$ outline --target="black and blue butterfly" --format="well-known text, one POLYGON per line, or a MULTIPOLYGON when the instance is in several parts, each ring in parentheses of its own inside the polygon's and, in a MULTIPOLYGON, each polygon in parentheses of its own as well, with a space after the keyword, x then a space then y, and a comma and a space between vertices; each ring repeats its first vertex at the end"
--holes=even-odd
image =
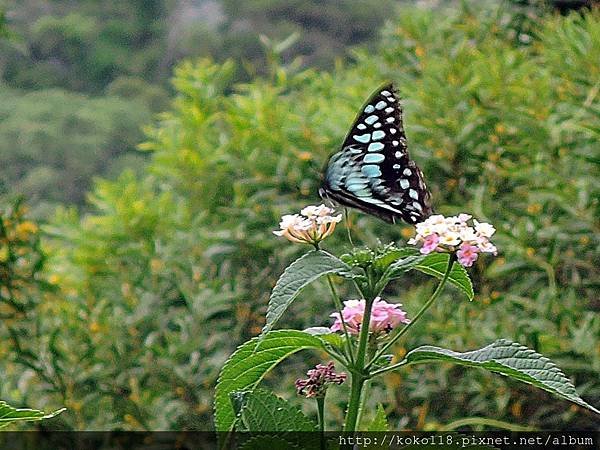
POLYGON ((319 192, 323 199, 330 199, 344 206, 356 208, 392 223, 396 223, 400 218, 408 223, 413 224, 423 221, 432 214, 431 195, 426 186, 422 172, 408 154, 406 137, 403 126, 402 109, 394 86, 390 83, 377 90, 363 107, 344 141, 340 151, 330 157, 326 167, 322 186, 319 192))

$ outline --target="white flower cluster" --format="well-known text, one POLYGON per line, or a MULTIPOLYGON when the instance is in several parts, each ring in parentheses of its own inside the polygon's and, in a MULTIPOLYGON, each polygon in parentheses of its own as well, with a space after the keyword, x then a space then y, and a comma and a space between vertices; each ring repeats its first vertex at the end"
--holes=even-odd
POLYGON ((456 216, 446 217, 442 215, 433 215, 421 223, 416 224, 416 236, 408 241, 409 244, 422 244, 421 253, 426 254, 436 251, 457 251, 457 256, 460 263, 469 268, 477 258, 479 253, 488 253, 497 254, 497 249, 489 240, 496 230, 491 224, 473 219, 473 226, 468 223, 472 216, 467 214, 460 214, 456 216))
POLYGON ((310 244, 315 245, 334 232, 336 224, 342 220, 342 214, 334 215, 334 210, 322 204, 318 206, 311 205, 306 207, 301 210, 300 214, 286 215, 282 216, 279 230, 272 232, 278 236, 282 236, 293 242, 310 244))

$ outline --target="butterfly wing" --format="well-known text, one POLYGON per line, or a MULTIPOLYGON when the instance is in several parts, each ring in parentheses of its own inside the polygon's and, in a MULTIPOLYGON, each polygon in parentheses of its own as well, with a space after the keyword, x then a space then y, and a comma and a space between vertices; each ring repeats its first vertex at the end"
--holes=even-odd
POLYGON ((341 150, 330 157, 325 172, 324 180, 320 191, 321 197, 331 199, 345 206, 357 208, 392 223, 400 219, 412 224, 420 222, 432 214, 431 196, 425 184, 422 172, 409 157, 402 118, 402 109, 395 90, 392 84, 387 84, 375 92, 360 112, 344 142, 341 150))

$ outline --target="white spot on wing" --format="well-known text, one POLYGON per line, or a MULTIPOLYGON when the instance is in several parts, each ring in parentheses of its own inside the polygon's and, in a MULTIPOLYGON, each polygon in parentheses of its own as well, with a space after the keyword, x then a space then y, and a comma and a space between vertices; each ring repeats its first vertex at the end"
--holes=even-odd
POLYGON ((378 118, 377 115, 369 115, 365 120, 365 124, 366 122, 369 126, 370 125, 377 121, 378 118))

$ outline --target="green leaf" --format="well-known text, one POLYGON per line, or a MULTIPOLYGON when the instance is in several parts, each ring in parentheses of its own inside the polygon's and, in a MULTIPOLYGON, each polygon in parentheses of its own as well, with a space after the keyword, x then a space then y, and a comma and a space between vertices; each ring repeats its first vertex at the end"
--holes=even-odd
POLYGON ((319 338, 304 332, 293 330, 279 330, 268 333, 262 339, 258 337, 254 338, 240 346, 236 351, 226 362, 221 371, 215 390, 215 427, 217 431, 230 431, 235 421, 235 413, 230 398, 230 394, 236 391, 252 390, 270 370, 287 357, 303 349, 315 349, 324 350, 324 344, 319 338))
POLYGON ((312 432, 317 431, 317 425, 310 419, 303 414, 299 409, 288 402, 269 391, 264 389, 257 389, 253 391, 247 391, 243 393, 243 401, 240 416, 247 430, 251 432, 312 432))
POLYGON ((421 264, 426 257, 422 255, 409 255, 405 257, 396 261, 390 265, 388 271, 388 276, 390 280, 399 276, 403 273, 413 268, 419 264, 421 264))
MULTIPOLYGON (((449 255, 442 253, 433 253, 428 255, 420 262, 413 267, 422 272, 440 279, 442 279, 447 267, 449 255)), ((474 296, 473 286, 467 271, 459 264, 455 262, 452 268, 448 281, 460 290, 467 296, 469 300, 473 300, 474 296)))
POLYGON ((430 362, 452 362, 466 366, 483 368, 535 386, 590 410, 600 414, 599 410, 590 405, 580 398, 571 382, 555 364, 547 358, 532 350, 520 344, 505 339, 501 339, 481 349, 463 353, 432 346, 423 346, 409 352, 403 361, 407 364, 412 364, 430 362))
POLYGON ((343 336, 333 332, 327 327, 311 327, 304 330, 304 332, 314 336, 318 336, 321 340, 337 349, 342 348, 345 340, 343 336))
POLYGON ((379 250, 377 255, 373 261, 373 266, 377 269, 381 271, 388 269, 391 265, 395 264, 399 260, 404 259, 409 256, 419 256, 419 252, 414 248, 411 247, 397 248, 394 246, 388 246, 383 249, 379 250))
POLYGON ((382 405, 378 403, 377 405, 375 417, 373 419, 367 426, 365 431, 370 432, 380 432, 389 431, 389 427, 385 411, 382 405))
POLYGON ((298 259, 288 266, 277 282, 272 292, 267 309, 266 322, 261 334, 262 336, 270 331, 303 288, 325 274, 349 271, 350 267, 334 256, 324 251, 311 251, 298 259))
POLYGON ((47 413, 39 410, 27 409, 18 409, 8 405, 5 401, 0 401, 0 428, 4 427, 14 422, 21 421, 37 421, 52 418, 63 412, 65 408, 60 409, 51 413, 47 413))

